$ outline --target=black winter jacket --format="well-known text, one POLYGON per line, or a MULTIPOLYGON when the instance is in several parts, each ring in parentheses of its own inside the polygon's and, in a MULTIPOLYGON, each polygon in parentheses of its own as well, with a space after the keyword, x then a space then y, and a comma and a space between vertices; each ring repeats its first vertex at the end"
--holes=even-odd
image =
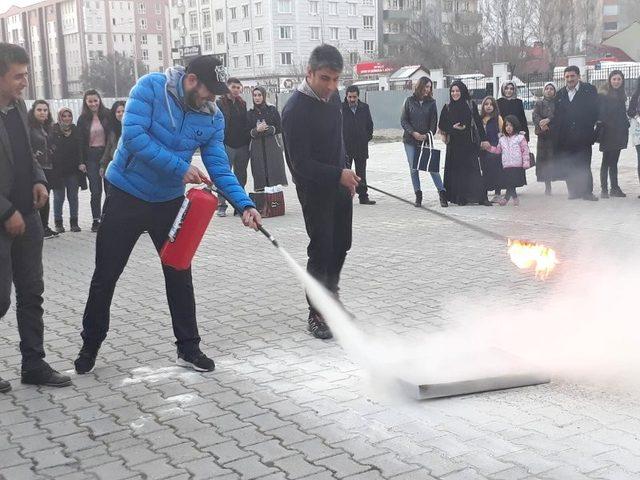
POLYGON ((424 99, 422 103, 413 95, 405 100, 402 111, 400 124, 404 130, 403 138, 403 142, 409 144, 417 144, 411 133, 415 132, 425 135, 429 130, 435 135, 438 124, 438 114, 435 100, 431 98, 424 99))
POLYGON ((373 136, 373 123, 369 107, 366 103, 359 101, 358 102, 355 114, 351 109, 346 99, 342 105, 343 129, 343 135, 346 152, 348 157, 360 160, 369 158, 368 145, 373 136))

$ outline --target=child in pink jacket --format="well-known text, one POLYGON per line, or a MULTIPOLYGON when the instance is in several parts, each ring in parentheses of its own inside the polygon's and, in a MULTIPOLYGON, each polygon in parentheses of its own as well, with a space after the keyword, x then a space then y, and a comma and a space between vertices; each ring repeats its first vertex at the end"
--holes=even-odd
POLYGON ((504 120, 502 136, 500 136, 498 146, 493 146, 485 147, 485 150, 495 154, 501 154, 504 177, 504 185, 506 188, 506 193, 504 198, 499 201, 500 205, 505 206, 512 197, 514 206, 519 206, 519 199, 517 195, 516 188, 526 185, 526 169, 530 168, 530 157, 528 144, 524 134, 521 132, 521 128, 518 118, 512 115, 508 115, 504 120))

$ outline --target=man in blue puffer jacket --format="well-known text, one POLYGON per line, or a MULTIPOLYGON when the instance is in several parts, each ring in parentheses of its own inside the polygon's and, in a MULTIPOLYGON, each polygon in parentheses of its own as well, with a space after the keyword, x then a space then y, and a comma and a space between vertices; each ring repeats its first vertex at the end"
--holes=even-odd
MULTIPOLYGON (((109 326, 110 306, 116 284, 140 235, 147 231, 159 252, 165 240, 184 199, 185 184, 199 184, 208 180, 206 174, 190 163, 196 149, 200 149, 203 162, 214 183, 243 214, 241 219, 245 225, 255 229, 261 222, 260 215, 230 169, 223 143, 225 118, 215 105, 215 96, 228 93, 224 69, 217 57, 206 55, 194 59, 186 69, 179 67, 168 69, 166 73, 152 73, 141 78, 131 91, 124 115, 122 134, 115 155, 106 172, 106 178, 112 186, 106 200, 96 242, 96 265, 83 318, 82 347, 74 365, 78 374, 87 373, 93 369, 99 348, 106 337, 109 326)), ((191 269, 182 272, 163 265, 167 296, 178 353, 177 364, 201 371, 213 371, 215 363, 200 351, 191 269)))

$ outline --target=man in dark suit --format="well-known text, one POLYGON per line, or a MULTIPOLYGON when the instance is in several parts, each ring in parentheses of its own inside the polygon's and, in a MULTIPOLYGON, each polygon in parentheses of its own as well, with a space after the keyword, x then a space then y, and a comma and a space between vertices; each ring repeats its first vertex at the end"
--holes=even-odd
POLYGON ((557 93, 555 114, 550 127, 555 130, 557 142, 556 149, 556 159, 559 172, 565 176, 570 199, 581 199, 591 201, 598 201, 597 197, 593 195, 593 179, 591 169, 592 146, 595 138, 594 130, 598 117, 598 97, 596 88, 592 85, 581 81, 580 70, 577 66, 568 66, 564 72, 565 86, 557 93))
MULTIPOLYGON (((10 306, 12 284, 16 292, 16 312, 22 358, 21 382, 26 384, 43 385, 60 387, 71 385, 71 379, 54 371, 44 360, 45 354, 43 344, 43 294, 44 288, 42 259, 43 237, 43 227, 37 210, 45 204, 48 198, 45 175, 33 156, 29 138, 26 106, 20 95, 28 83, 28 71, 29 57, 22 47, 6 43, 0 43, 0 318, 4 317, 10 306)), ((9 383, 0 379, 0 392, 10 391, 11 387, 9 383)))
POLYGON ((360 204, 371 205, 377 203, 369 199, 366 181, 366 165, 368 157, 368 144, 373 135, 373 123, 369 107, 367 104, 359 100, 359 90, 357 86, 351 85, 346 90, 346 96, 342 106, 343 120, 343 136, 347 157, 347 167, 351 169, 353 162, 355 165, 356 175, 362 179, 356 191, 359 197, 360 204))

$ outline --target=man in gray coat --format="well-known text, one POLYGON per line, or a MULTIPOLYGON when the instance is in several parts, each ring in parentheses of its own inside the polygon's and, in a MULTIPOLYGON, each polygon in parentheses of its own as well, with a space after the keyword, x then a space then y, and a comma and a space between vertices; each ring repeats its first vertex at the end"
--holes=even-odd
MULTIPOLYGON (((28 132, 26 107, 21 95, 28 83, 29 56, 21 46, 0 42, 0 318, 4 317, 10 306, 11 286, 15 285, 16 299, 16 312, 22 358, 21 382, 27 384, 63 387, 71 384, 70 378, 55 371, 44 361, 42 296, 44 289, 42 259, 43 237, 43 227, 37 211, 46 203, 48 196, 44 173, 33 157, 28 132)), ((10 391, 11 385, 0 378, 0 392, 10 391)))

